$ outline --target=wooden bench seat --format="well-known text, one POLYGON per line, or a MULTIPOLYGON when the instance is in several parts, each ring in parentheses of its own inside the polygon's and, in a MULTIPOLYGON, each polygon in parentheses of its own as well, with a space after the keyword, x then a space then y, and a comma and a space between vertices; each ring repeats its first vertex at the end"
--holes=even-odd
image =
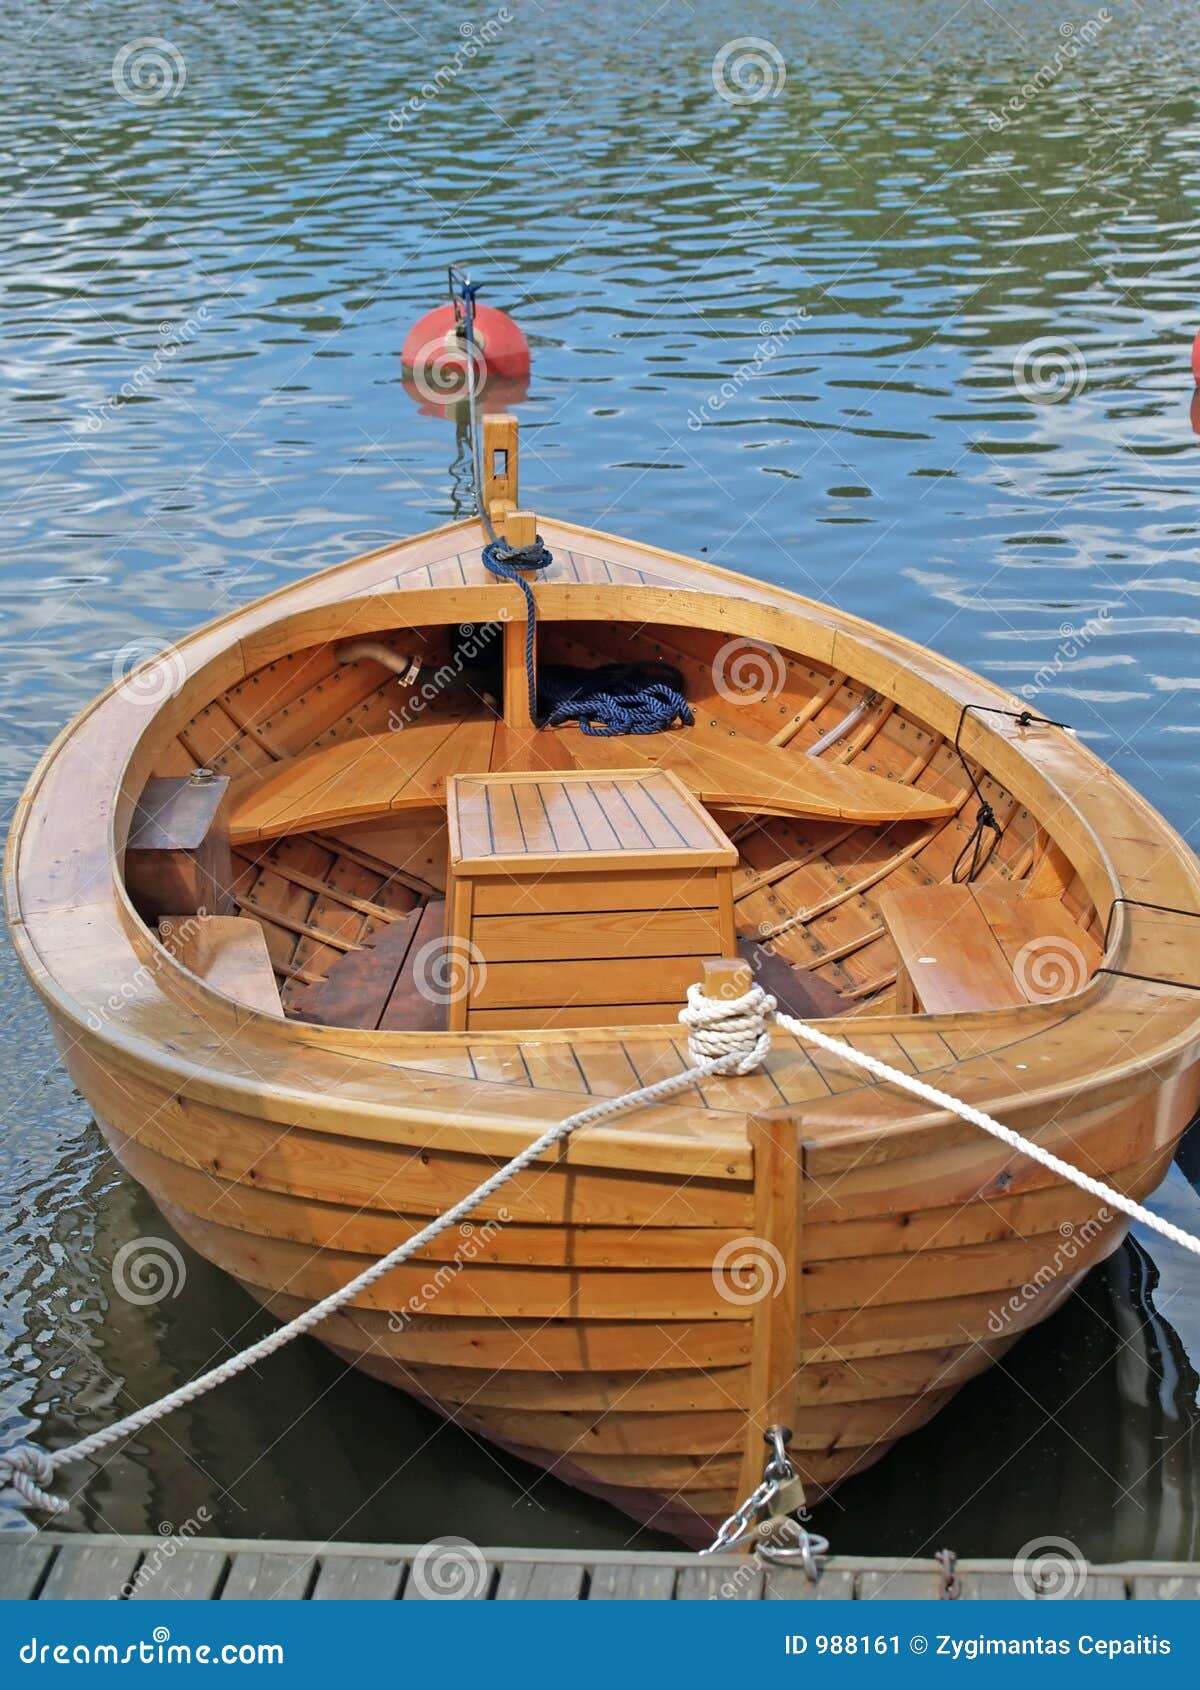
POLYGON ((897 1008, 902 1013, 973 1012, 1055 1000, 1081 988, 1100 961, 1099 948, 1056 899, 1028 896, 1019 885, 996 881, 978 885, 941 884, 888 891, 879 897, 879 912, 897 949, 897 1008))
POLYGON ((489 718, 416 722, 395 733, 365 736, 319 748, 238 779, 230 795, 230 837, 233 844, 334 827, 398 812, 445 805, 446 778, 453 773, 519 773, 556 768, 594 772, 645 768, 671 771, 701 803, 751 814, 816 817, 867 824, 946 818, 957 809, 957 800, 939 798, 876 775, 806 757, 738 735, 699 726, 646 737, 592 738, 573 727, 544 731, 514 729, 489 718))
POLYGON ((262 926, 253 919, 241 917, 185 914, 161 918, 158 934, 162 943, 186 968, 216 990, 251 1008, 282 1017, 283 1009, 262 926))

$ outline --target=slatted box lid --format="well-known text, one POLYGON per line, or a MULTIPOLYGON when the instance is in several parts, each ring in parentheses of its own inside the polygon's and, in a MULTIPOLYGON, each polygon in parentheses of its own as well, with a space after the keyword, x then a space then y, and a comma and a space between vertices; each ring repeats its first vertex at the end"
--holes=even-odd
POLYGON ((542 771, 520 774, 452 777, 447 785, 450 860, 455 873, 469 876, 593 872, 598 868, 731 868, 737 861, 735 846, 675 776, 665 771, 620 770, 601 773, 542 771))

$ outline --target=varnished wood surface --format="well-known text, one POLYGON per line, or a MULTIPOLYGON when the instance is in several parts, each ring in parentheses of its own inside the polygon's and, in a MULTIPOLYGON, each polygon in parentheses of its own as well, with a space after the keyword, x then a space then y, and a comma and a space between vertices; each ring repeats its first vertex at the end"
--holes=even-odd
MULTIPOLYGON (((266 1014, 169 956, 129 909, 117 873, 127 829, 144 782, 211 765, 263 801, 260 827, 305 758, 331 756, 300 797, 331 784, 330 830, 240 843, 237 908, 259 924, 289 1008, 373 938, 406 922, 446 886, 445 784, 471 734, 516 774, 561 771, 565 741, 473 719, 453 695, 392 737, 429 777, 418 806, 363 818, 353 767, 397 705, 393 675, 370 660, 339 663, 336 646, 359 634, 439 656, 446 625, 523 617, 523 600, 478 564, 478 526, 465 524, 378 553, 274 595, 179 644, 183 684, 152 706, 110 691, 55 743, 18 807, 8 859, 7 899, 18 953, 51 1014, 67 1066, 128 1166, 196 1244, 284 1319, 460 1197, 552 1120, 682 1068, 687 1045, 659 1003, 629 1006, 630 1025, 533 1031, 482 1023, 460 1034, 302 1024, 266 1014)), ((1122 1234, 1049 1174, 839 1061, 778 1033, 761 1073, 696 1085, 672 1101, 579 1134, 555 1160, 530 1171, 476 1220, 508 1219, 429 1309, 409 1307, 427 1275, 414 1267, 328 1324, 331 1347, 488 1436, 673 1532, 695 1538, 730 1507, 767 1413, 792 1396, 798 1458, 815 1495, 865 1465, 1053 1307, 1122 1234), (792 1313, 736 1301, 720 1251, 763 1232, 792 1266, 792 1313), (996 1333, 988 1319, 1060 1245, 1066 1220, 1081 1233, 1081 1250, 996 1333), (768 1154, 791 1143, 796 1153, 795 1211, 768 1154)), ((556 564, 537 585, 542 637, 555 660, 606 660, 622 637, 682 668, 697 714, 692 773, 739 852, 730 885, 739 927, 849 1005, 830 1030, 994 1113, 1137 1197, 1153 1190, 1197 1101, 1197 999, 1181 990, 1099 975, 1073 996, 965 1014, 900 1014, 897 953, 879 913, 880 895, 944 883, 975 818, 952 742, 964 703, 1008 703, 999 690, 889 632, 763 585, 610 537, 543 521, 556 564), (885 823, 865 827, 859 814, 747 815, 734 772, 756 764, 782 786, 868 775, 889 793, 885 823), (730 707, 712 677, 729 638, 767 641, 781 659, 777 692, 730 707)), ((1196 861, 1159 817, 1074 739, 994 717, 967 716, 960 741, 1006 830, 978 896, 1024 886, 1052 935, 1066 918, 1094 943, 1117 895, 1200 909, 1196 861)), ((600 946, 628 911, 661 912, 665 926, 723 906, 717 892, 693 903, 656 870, 640 870, 613 899, 610 877, 576 874, 570 902, 528 901, 502 880, 475 904, 531 1001, 545 957, 518 955, 504 923, 537 912, 539 946, 553 946, 557 915, 592 913, 600 946)), ((1122 904, 1113 917, 1108 965, 1194 980, 1195 927, 1183 919, 1122 904)), ((586 742, 593 773, 612 772, 613 746, 586 742)))

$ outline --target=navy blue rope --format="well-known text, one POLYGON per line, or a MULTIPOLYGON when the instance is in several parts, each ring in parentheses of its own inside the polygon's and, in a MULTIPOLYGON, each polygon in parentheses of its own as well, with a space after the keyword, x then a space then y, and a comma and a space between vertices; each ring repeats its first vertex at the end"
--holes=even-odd
POLYGON ((611 737, 624 734, 649 734, 669 730, 677 720, 689 727, 694 719, 682 690, 682 676, 668 664, 610 665, 595 671, 548 665, 542 669, 540 699, 548 711, 544 725, 552 727, 577 720, 583 733, 590 737, 611 737))
POLYGON ((537 724, 537 683, 535 665, 535 640, 536 606, 531 586, 520 570, 524 568, 543 568, 552 562, 552 556, 538 535, 532 547, 516 550, 509 548, 503 540, 494 537, 481 553, 484 566, 494 575, 518 585, 526 600, 527 615, 526 622, 525 657, 530 719, 537 724))

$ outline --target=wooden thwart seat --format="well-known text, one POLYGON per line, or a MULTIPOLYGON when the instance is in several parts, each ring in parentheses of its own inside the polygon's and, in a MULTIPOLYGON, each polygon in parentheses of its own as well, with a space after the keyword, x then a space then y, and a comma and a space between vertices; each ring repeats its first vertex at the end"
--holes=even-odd
POLYGON ((1089 979, 1100 959, 1099 948, 1055 899, 1028 896, 1021 887, 1000 881, 977 885, 942 884, 889 891, 879 897, 879 910, 897 950, 897 1008, 900 1013, 939 1013, 970 1012, 1051 1001, 1077 990, 1089 979))
POLYGON ((489 718, 415 722, 394 733, 365 736, 319 748, 238 779, 231 793, 230 838, 235 845, 445 804, 447 777, 454 773, 514 773, 557 768, 593 771, 642 769, 670 771, 702 803, 752 814, 817 817, 868 824, 945 818, 957 809, 957 799, 943 799, 878 776, 702 726, 643 737, 593 738, 575 728, 519 731, 489 718))

